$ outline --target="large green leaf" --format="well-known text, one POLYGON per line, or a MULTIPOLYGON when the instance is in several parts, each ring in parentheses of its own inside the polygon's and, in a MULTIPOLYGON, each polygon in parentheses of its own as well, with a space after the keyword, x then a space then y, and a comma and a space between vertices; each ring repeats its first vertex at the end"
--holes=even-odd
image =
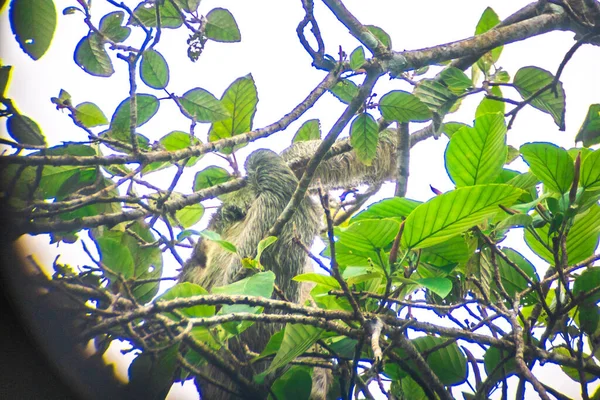
MULTIPOLYGON (((521 95, 525 100, 541 89, 553 82, 554 76, 549 72, 538 67, 531 66, 521 68, 515 75, 513 83, 521 95)), ((552 89, 548 89, 532 100, 530 104, 534 107, 551 115, 561 131, 565 129, 565 93, 560 80, 556 86, 557 95, 554 94, 552 89)))
MULTIPOLYGON (((243 77, 236 79, 225 91, 220 101, 222 106, 229 112, 230 116, 226 118, 213 123, 209 132, 209 141, 216 141, 221 139, 228 138, 247 132, 251 130, 258 100, 257 90, 252 75, 250 74, 243 77)), ((226 154, 232 152, 231 148, 220 150, 226 154)))
POLYGON ((600 189, 600 150, 595 150, 584 159, 581 166, 580 181, 580 185, 587 190, 596 190, 600 189))
MULTIPOLYGON (((159 142, 167 151, 175 151, 187 148, 193 145, 197 145, 201 143, 199 139, 190 135, 189 133, 181 131, 172 131, 160 139, 159 142)), ((142 170, 142 174, 145 174, 175 165, 169 161, 164 162, 156 162, 149 164, 142 170)), ((203 155, 196 157, 190 157, 185 165, 187 167, 193 166, 203 155)))
MULTIPOLYGON (((573 288, 573 294, 576 296, 586 293, 600 286, 600 267, 593 267, 589 268, 579 275, 575 280, 573 288)), ((600 299, 600 293, 597 293, 592 296, 588 297, 583 304, 588 305, 593 305, 597 303, 600 299)))
POLYGON ((9 134, 16 142, 24 144, 42 146, 46 145, 46 140, 38 124, 29 117, 19 114, 13 114, 6 120, 6 127, 9 134))
POLYGON ((369 113, 360 113, 352 122, 350 129, 351 144, 359 160, 365 165, 370 166, 377 153, 378 139, 378 125, 374 118, 369 113))
POLYGON ((108 268, 111 273, 107 272, 107 273, 111 279, 117 279, 112 273, 120 274, 126 279, 133 277, 135 268, 133 258, 128 248, 115 239, 107 237, 99 237, 96 241, 102 264, 108 268))
POLYGON ((194 181, 193 190, 196 191, 207 188, 226 182, 231 179, 231 175, 223 168, 214 166, 210 166, 201 171, 196 173, 194 181))
POLYGON ((342 102, 348 105, 352 99, 358 94, 359 90, 358 86, 352 81, 348 79, 342 79, 332 88, 328 90, 342 102))
POLYGON ((583 145, 587 147, 595 144, 600 143, 600 104, 592 104, 589 108, 585 119, 575 139, 576 142, 583 141, 583 145))
POLYGON ((351 53, 349 61, 350 62, 350 66, 353 70, 357 71, 365 62, 365 54, 363 46, 359 46, 351 53))
POLYGON ((57 23, 57 15, 53 0, 12 0, 10 4, 9 17, 11 28, 21 49, 34 60, 37 60, 43 56, 50 46, 57 23))
POLYGON ((379 109, 383 117, 388 121, 407 122, 413 121, 420 122, 429 120, 432 116, 431 112, 427 106, 416 96, 407 92, 397 90, 384 94, 379 103, 379 109))
POLYGON ((471 79, 461 70, 457 68, 453 67, 448 67, 441 72, 440 76, 443 81, 447 86, 453 93, 460 94, 464 93, 467 89, 473 86, 471 79))
MULTIPOLYGON (((485 97, 480 103, 476 109, 475 118, 477 118, 484 114, 493 113, 499 113, 503 115, 505 114, 505 103, 501 101, 485 97)), ((502 98, 502 92, 499 86, 492 86, 491 89, 491 93, 498 98, 502 98)))
POLYGON ((123 11, 116 11, 105 15, 100 21, 99 28, 100 32, 111 40, 115 42, 122 42, 126 40, 129 36, 131 32, 131 28, 122 26, 125 14, 123 11))
POLYGON ((188 91, 181 97, 179 99, 180 104, 190 117, 194 118, 198 122, 214 122, 224 120, 231 117, 230 113, 216 97, 209 92, 200 88, 196 88, 188 91))
POLYGON ((320 338, 323 331, 323 329, 308 325, 296 324, 288 324, 286 326, 284 336, 280 347, 272 362, 267 370, 261 375, 265 375, 287 364, 306 351, 320 338))
POLYGON ((547 188, 555 192, 562 194, 566 192, 570 189, 574 175, 574 164, 572 159, 566 150, 551 143, 529 143, 521 146, 520 151, 524 159, 530 167, 532 173, 536 175, 544 184, 547 188))
POLYGON ((365 210, 359 213, 352 218, 352 222, 355 222, 367 219, 405 218, 417 207, 422 203, 418 201, 407 199, 408 198, 392 197, 394 198, 385 199, 371 205, 365 210))
POLYGON ((80 66, 84 71, 94 76, 106 77, 110 76, 115 72, 110 58, 104 47, 104 43, 101 37, 97 34, 92 32, 80 40, 76 47, 74 57, 76 64, 80 66))
POLYGON ((499 205, 509 207, 523 194, 522 190, 509 185, 497 184, 488 184, 459 188, 450 192, 437 196, 416 208, 406 219, 404 231, 402 237, 402 245, 406 248, 416 249, 423 248, 442 242, 467 230, 491 217, 500 210, 499 205))
POLYGON ((375 251, 383 248, 393 241, 399 230, 399 224, 396 220, 387 219, 385 220, 363 220, 352 224, 345 228, 336 229, 336 235, 339 239, 339 243, 343 244, 354 249, 365 252, 370 251, 375 251))
POLYGON ((205 36, 209 39, 219 42, 239 42, 241 39, 241 35, 234 17, 227 9, 219 8, 214 8, 206 16, 205 36))
MULTIPOLYGON (((434 351, 424 357, 428 365, 444 385, 449 386, 457 385, 463 383, 467 378, 467 360, 465 355, 455 342, 434 351)), ((429 350, 446 342, 446 338, 430 336, 423 336, 410 341, 422 355, 429 350)), ((406 354, 402 349, 396 351, 398 355, 406 360, 406 364, 413 370, 418 373, 418 370, 412 360, 406 359, 406 354)))
MULTIPOLYGON (((207 290, 198 285, 188 282, 185 282, 177 284, 168 290, 162 295, 155 300, 155 302, 172 300, 176 299, 180 299, 209 294, 207 290)), ((185 316, 193 318, 202 318, 214 316, 217 308, 213 305, 196 305, 190 307, 180 308, 177 310, 185 316)), ((172 319, 179 320, 174 314, 168 314, 172 319)))
MULTIPOLYGON (((490 30, 500 23, 499 17, 491 7, 487 7, 482 14, 476 28, 475 35, 480 35, 490 30)), ((499 58, 503 48, 503 46, 499 46, 484 54, 477 62, 477 66, 488 74, 490 68, 499 58)))
POLYGON ((155 50, 147 50, 143 52, 140 64, 140 77, 145 84, 154 89, 163 89, 168 85, 169 79, 169 70, 167 62, 161 54, 155 50))
POLYGON ((381 28, 377 26, 373 25, 365 25, 365 29, 366 28, 376 37, 381 41, 383 45, 390 49, 392 48, 392 44, 390 35, 381 28))
MULTIPOLYGON (((284 399, 289 398, 292 393, 295 400, 309 400, 313 383, 311 376, 307 367, 293 366, 272 384, 271 390, 277 399, 284 399)), ((269 399, 274 399, 270 395, 269 399)))
MULTIPOLYGON (((523 276, 501 258, 497 257, 496 259, 498 263, 502 284, 508 294, 512 296, 528 287, 527 282, 523 276)), ((529 261, 518 252, 510 248, 503 248, 502 251, 506 256, 518 266, 520 270, 526 274, 534 282, 540 281, 538 277, 534 267, 529 261)), ((535 297, 528 299, 528 301, 535 300, 535 297)))
MULTIPOLYGON (((576 216, 573 225, 568 233, 566 244, 569 265, 572 265, 585 259, 593 254, 597 246, 600 233, 600 206, 596 203, 585 212, 576 216)), ((525 241, 530 248, 539 256, 551 264, 554 264, 554 258, 551 252, 537 240, 529 231, 525 231, 525 241)), ((541 228, 536 228, 537 233, 549 248, 553 249, 552 236, 549 236, 549 229, 547 225, 541 228)))
POLYGON ((455 236, 450 239, 432 246, 428 247, 422 251, 420 261, 433 266, 441 268, 452 264, 463 263, 467 262, 472 255, 475 249, 470 246, 465 237, 458 235, 460 236, 455 236))
POLYGON ((506 129, 504 118, 501 114, 485 114, 476 119, 474 127, 463 127, 452 136, 445 152, 446 169, 457 187, 464 186, 470 186, 479 184, 492 183, 500 173, 507 157, 506 134, 506 129))
POLYGON ((439 81, 434 79, 422 79, 417 85, 414 90, 413 93, 422 103, 426 105, 429 110, 442 116, 448 113, 459 97, 439 81))

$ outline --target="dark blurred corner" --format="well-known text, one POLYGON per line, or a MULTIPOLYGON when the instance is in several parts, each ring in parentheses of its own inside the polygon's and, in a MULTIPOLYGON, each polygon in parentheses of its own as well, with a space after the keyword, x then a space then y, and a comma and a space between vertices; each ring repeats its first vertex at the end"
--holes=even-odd
MULTIPOLYGON (((51 293, 40 288, 39 284, 45 277, 22 261, 12 245, 10 226, 4 215, 0 215, 0 399, 85 399, 96 400, 129 398, 125 395, 123 385, 114 377, 112 368, 105 366, 100 357, 90 357, 83 354, 83 346, 76 344, 72 327, 74 322, 68 307, 69 299, 60 293, 51 293), (57 305, 64 304, 68 306, 63 309, 57 305)), ((5 209, 0 201, 0 212, 5 209)))

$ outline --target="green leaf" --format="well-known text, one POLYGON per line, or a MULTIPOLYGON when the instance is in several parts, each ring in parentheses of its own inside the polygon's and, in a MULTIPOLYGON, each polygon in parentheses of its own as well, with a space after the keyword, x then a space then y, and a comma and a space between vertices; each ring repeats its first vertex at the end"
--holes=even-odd
POLYGON ((181 97, 179 99, 181 105, 185 111, 189 114, 188 118, 193 118, 198 122, 214 122, 230 118, 231 116, 230 112, 222 105, 220 101, 213 96, 210 92, 200 88, 196 88, 187 92, 181 97))
POLYGON ((590 305, 592 306, 584 305, 580 306, 578 316, 579 322, 578 324, 583 332, 589 335, 593 335, 596 331, 598 327, 600 320, 600 310, 596 304, 590 305))
MULTIPOLYGON (((539 90, 553 82, 554 76, 549 72, 543 69, 531 66, 533 67, 522 67, 516 74, 513 82, 523 99, 527 99, 539 90)), ((551 115, 561 131, 565 131, 565 93, 561 82, 559 81, 556 86, 557 97, 550 88, 532 100, 530 104, 536 108, 551 115)))
POLYGON ((473 254, 474 250, 467 242, 463 236, 459 235, 433 246, 428 247, 421 252, 421 262, 431 265, 438 268, 443 268, 449 265, 467 262, 473 254))
POLYGON ((437 80, 431 79, 421 79, 412 93, 432 112, 442 116, 448 113, 457 101, 458 96, 437 80))
MULTIPOLYGON (((189 282, 184 282, 177 284, 168 290, 154 301, 155 302, 167 301, 177 299, 182 299, 210 294, 209 292, 200 286, 189 282)), ((192 318, 204 318, 214 316, 216 311, 216 306, 212 305, 196 305, 190 307, 178 308, 178 311, 182 313, 184 316, 192 318)), ((176 314, 168 313, 169 317, 175 320, 179 320, 176 314)))
POLYGON ((453 67, 448 67, 441 72, 440 76, 442 80, 453 93, 457 94, 461 94, 473 86, 471 79, 461 70, 457 68, 453 67))
MULTIPOLYGON (((428 336, 423 336, 410 341, 424 357, 428 365, 444 385, 449 386, 453 386, 463 383, 467 378, 467 360, 464 354, 455 342, 425 355, 428 350, 438 346, 446 342, 447 338, 428 336)), ((405 361, 414 371, 418 371, 412 360, 405 361)), ((395 350, 401 358, 406 358, 404 350, 395 350)))
POLYGON ((359 90, 358 86, 350 80, 346 79, 342 79, 332 88, 328 90, 344 104, 349 104, 352 99, 358 94, 359 90))
MULTIPOLYGON (((272 384, 271 390, 277 399, 284 399, 289 398, 292 393, 295 400, 308 400, 310 397, 311 389, 313 382, 311 376, 306 367, 293 366, 272 384)), ((272 399, 271 395, 268 399, 272 399)))
MULTIPOLYGON (((212 288, 212 294, 239 295, 256 296, 270 298, 274 288, 275 275, 270 271, 255 274, 249 277, 225 286, 212 288)), ((223 305, 218 314, 221 315, 244 312, 254 313, 258 313, 262 311, 262 307, 257 307, 242 304, 238 305, 223 305)), ((223 324, 223 327, 229 332, 233 334, 238 334, 253 324, 254 322, 242 321, 223 324)))
POLYGON ((128 375, 129 381, 127 389, 127 393, 133 398, 153 399, 165 399, 172 385, 173 377, 178 366, 177 356, 179 351, 179 342, 163 351, 158 353, 153 352, 142 353, 137 356, 130 365, 128 369, 128 375))
MULTIPOLYGON (((96 242, 100 256, 100 260, 112 273, 121 274, 127 279, 133 277, 135 268, 133 258, 129 249, 118 241, 111 238, 101 237, 96 240, 96 242)), ((111 280, 116 278, 110 273, 108 273, 111 279, 111 280)))
MULTIPOLYGON (((171 1, 167 0, 168 1, 160 2, 159 9, 161 28, 178 28, 184 24, 178 11, 174 6, 171 1)), ((157 27, 156 10, 156 0, 147 0, 140 3, 134 10, 135 16, 147 27, 157 27)), ((127 24, 136 26, 139 25, 137 21, 131 17, 127 24)))
POLYGON ((234 244, 231 243, 227 241, 221 239, 221 236, 217 233, 212 231, 206 230, 200 232, 200 235, 204 238, 212 241, 219 244, 221 247, 233 253, 237 253, 237 249, 234 244))
MULTIPOLYGON (((147 94, 137 94, 136 97, 137 119, 137 127, 141 126, 150 120, 157 112, 159 108, 159 100, 155 96, 147 94)), ((113 134, 117 135, 124 132, 129 133, 131 120, 130 122, 130 98, 128 97, 119 104, 114 113, 111 119, 110 128, 113 134)))
POLYGON ((402 240, 403 247, 413 249, 425 248, 444 241, 463 232, 484 221, 498 212, 500 204, 509 207, 523 194, 522 190, 509 185, 497 184, 487 184, 460 188, 437 196, 416 208, 406 219, 402 240))
POLYGON ((206 168, 203 170, 196 173, 194 181, 193 190, 196 191, 207 188, 224 183, 230 180, 231 176, 226 170, 220 167, 212 166, 206 168))
POLYGON ((463 123, 457 122, 450 122, 442 124, 441 129, 444 134, 450 139, 457 131, 464 127, 469 127, 469 125, 463 123))
POLYGON ((428 107, 416 96, 406 92, 397 90, 388 93, 382 97, 379 103, 379 109, 383 117, 388 121, 407 122, 422 122, 431 119, 432 115, 428 107))
POLYGON ((504 350, 494 347, 489 347, 484 356, 484 366, 486 373, 491 381, 496 382, 504 377, 508 377, 516 373, 516 362, 514 358, 514 351, 504 350), (501 368, 496 369, 506 357, 507 359, 501 368), (495 369, 496 373, 492 373, 495 369))
POLYGON ((377 153, 378 139, 378 125, 374 118, 369 113, 361 113, 353 120, 350 129, 350 134, 351 144, 359 160, 365 165, 370 166, 377 153))
POLYGON ((381 41, 383 45, 389 49, 393 48, 392 47, 391 37, 381 28, 373 25, 365 25, 365 29, 366 28, 376 37, 381 41))
MULTIPOLYGON (((484 11, 476 27, 475 35, 479 35, 488 31, 500 23, 500 20, 498 16, 491 7, 487 7, 484 11)), ((487 74, 490 68, 499 58, 504 46, 500 46, 493 49, 480 58, 477 63, 478 67, 487 74)))
POLYGON ((318 140, 321 138, 320 123, 319 119, 311 119, 303 123, 294 136, 292 142, 294 143, 304 141, 314 140, 318 140))
MULTIPOLYGON (((578 369, 571 367, 561 366, 561 368, 566 375, 573 380, 580 383, 580 375, 578 369)), ((561 346, 562 347, 555 347, 552 351, 553 353, 557 353, 564 356, 571 357, 570 351, 566 348, 561 346)), ((599 377, 590 373, 585 373, 585 379, 586 383, 591 383, 599 377)), ((591 365, 597 367, 597 364, 590 358, 586 363, 591 365)), ((584 359, 588 359, 589 355, 584 352, 583 357, 584 359)))
MULTIPOLYGON (((600 233, 600 206, 596 203, 586 211, 576 216, 573 224, 568 234, 566 243, 569 265, 575 264, 585 259, 593 254, 597 246, 600 233)), ((529 231, 525 231, 525 241, 532 251, 545 260, 553 265, 554 259, 552 254, 546 247, 539 243, 529 231)), ((553 248, 552 238, 549 234, 549 229, 547 225, 541 228, 536 228, 536 231, 549 248, 553 248)))
POLYGON ((474 127, 463 127, 452 136, 445 152, 445 158, 446 168, 451 178, 457 187, 489 183, 494 182, 501 171, 507 157, 506 134, 506 129, 504 118, 501 114, 485 114, 476 119, 474 127))
POLYGON ((373 204, 353 217, 351 221, 356 222, 367 219, 405 218, 418 206, 423 203, 414 200, 406 199, 408 198, 392 197, 394 198, 385 199, 373 204))
POLYGON ((600 189, 600 150, 596 150, 584 158, 581 168, 580 181, 580 185, 586 189, 591 191, 600 189))
POLYGON ((241 35, 234 17, 227 9, 221 8, 215 8, 206 15, 205 35, 209 39, 219 42, 239 42, 241 39, 241 35))
POLYGON ((7 119, 6 124, 7 130, 9 134, 16 142, 24 144, 42 146, 46 145, 46 140, 38 124, 29 117, 19 114, 13 114, 7 119))
POLYGON ((177 219, 181 224, 184 228, 188 228, 194 225, 200 221, 204 213, 204 207, 199 203, 197 204, 193 204, 185 207, 176 211, 175 215, 177 219))
POLYGON ((600 143, 600 104, 592 104, 589 108, 585 119, 575 139, 575 142, 583 142, 584 146, 588 147, 592 145, 600 143))
POLYGON ((169 70, 167 62, 160 53, 152 49, 153 50, 147 50, 143 52, 140 64, 140 76, 143 82, 150 87, 156 89, 163 89, 168 85, 169 79, 169 70))
POLYGON ((430 278, 424 278, 413 280, 420 285, 426 288, 439 296, 443 299, 451 292, 452 288, 452 283, 449 279, 441 277, 434 277, 430 278))
POLYGON ((332 290, 338 290, 342 288, 339 283, 334 277, 317 273, 304 273, 294 277, 293 280, 297 282, 310 282, 318 284, 326 287, 332 290))
POLYGON ((268 236, 260 241, 258 244, 257 249, 257 254, 255 259, 259 261, 260 263, 260 259, 263 252, 271 245, 278 240, 278 238, 274 236, 268 236))
MULTIPOLYGON (((592 267, 587 269, 576 278, 573 287, 573 295, 576 296, 582 295, 595 289, 600 286, 600 267, 592 267)), ((600 293, 596 292, 594 295, 588 297, 582 304, 589 306, 595 305, 600 299, 600 293)))
POLYGON ((574 164, 572 159, 566 150, 551 143, 530 143, 523 145, 520 149, 521 153, 525 161, 530 166, 531 172, 539 178, 549 190, 561 194, 565 193, 570 189, 574 175, 574 164))
POLYGON ((355 71, 357 71, 365 62, 365 54, 363 46, 359 46, 351 53, 349 63, 350 61, 350 68, 355 71))
POLYGON ((76 106, 76 110, 75 115, 78 120, 86 127, 91 128, 108 124, 108 120, 104 114, 96 104, 89 102, 85 102, 76 106))
POLYGON ((40 59, 47 51, 51 43, 57 24, 57 16, 55 6, 53 0, 12 0, 10 4, 9 17, 11 29, 19 45, 24 52, 34 60, 40 59))
POLYGON ((131 28, 122 26, 125 14, 123 11, 116 11, 105 15, 100 21, 99 28, 100 32, 111 40, 118 43, 126 40, 129 36, 131 32, 131 28))
POLYGON ((201 1, 202 0, 175 0, 175 3, 186 12, 191 13, 195 12, 198 8, 201 1))
MULTIPOLYGON (((485 114, 492 113, 498 113, 504 115, 505 111, 505 104, 504 102, 492 99, 486 97, 481 101, 476 110, 475 119, 485 114)), ((492 94, 497 97, 503 97, 500 87, 494 85, 491 89, 492 94)))
POLYGON ((74 57, 76 64, 89 74, 95 76, 106 77, 110 76, 115 72, 109 56, 104 47, 104 43, 101 37, 97 34, 92 32, 80 40, 76 47, 74 57))
POLYGON ((287 364, 306 351, 320 338, 323 331, 323 329, 308 325, 296 324, 290 324, 286 324, 284 336, 280 347, 276 355, 267 370, 261 375, 265 375, 287 364))
POLYGON ((386 220, 363 220, 352 224, 345 228, 336 229, 336 235, 339 239, 339 243, 360 251, 370 251, 382 249, 394 240, 399 230, 399 223, 394 220, 388 219, 386 220))
MULTIPOLYGON (((523 276, 501 258, 497 257, 497 260, 502 284, 509 296, 513 297, 518 292, 522 291, 528 287, 527 282, 523 276)), ((506 256, 518 266, 520 270, 526 274, 533 282, 538 282, 539 278, 533 265, 522 255, 518 252, 510 248, 503 248, 502 251, 506 256)), ((529 299, 527 303, 531 304, 537 300, 537 296, 533 295, 529 299)))
MULTIPOLYGON (((166 150, 171 152, 188 148, 202 143, 201 141, 195 137, 192 138, 189 133, 181 131, 172 131, 160 139, 159 142, 164 148, 166 150)), ((155 162, 148 165, 142 170, 142 174, 147 174, 154 171, 169 167, 175 165, 171 162, 168 161, 164 162, 155 162)), ((197 157, 195 156, 189 158, 184 167, 189 167, 195 165, 197 162, 203 155, 197 157)))
MULTIPOLYGON (((237 79, 225 90, 220 102, 222 106, 226 109, 230 116, 226 118, 213 123, 209 131, 209 141, 213 142, 221 139, 228 138, 250 131, 252 128, 253 119, 255 114, 258 101, 257 89, 253 78, 251 74, 237 79)), ((231 147, 220 151, 226 154, 232 152, 231 147)))

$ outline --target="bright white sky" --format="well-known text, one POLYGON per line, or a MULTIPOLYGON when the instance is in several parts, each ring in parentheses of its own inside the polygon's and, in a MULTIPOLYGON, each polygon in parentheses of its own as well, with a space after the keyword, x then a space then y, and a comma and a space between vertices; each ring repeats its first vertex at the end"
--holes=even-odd
MULTIPOLYGON (((251 1, 205 0, 199 9, 203 15, 215 7, 228 8, 236 19, 242 35, 242 43, 228 44, 209 42, 199 60, 194 64, 186 58, 186 30, 163 30, 161 41, 156 48, 169 62, 171 73, 168 90, 179 95, 194 87, 201 87, 220 97, 227 86, 236 78, 252 73, 258 89, 259 101, 253 127, 262 127, 279 119, 301 101, 325 75, 311 66, 311 60, 298 41, 295 28, 304 15, 300 1, 262 0, 251 1)), ((109 118, 118 104, 129 95, 125 62, 112 57, 117 73, 109 79, 90 77, 72 62, 75 45, 88 32, 80 14, 63 16, 60 8, 58 28, 49 52, 35 63, 20 50, 11 33, 6 12, 0 15, 0 44, 2 64, 16 66, 8 93, 22 112, 38 122, 51 145, 86 139, 86 134, 72 124, 67 115, 56 110, 50 99, 63 89, 70 93, 75 104, 86 101, 95 102, 109 118)), ((348 0, 344 3, 363 23, 380 26, 391 36, 394 50, 412 50, 470 37, 484 9, 490 5, 503 20, 529 1, 475 0, 450 1, 442 0, 423 0, 416 2, 402 2, 391 0, 348 0)), ((559 132, 551 117, 528 106, 520 112, 508 136, 508 143, 516 147, 530 141, 549 141, 568 148, 574 146, 574 139, 591 103, 600 103, 600 75, 597 68, 598 49, 584 45, 569 63, 561 79, 567 94, 566 132, 559 132)), ((571 32, 555 32, 505 47, 499 63, 512 77, 520 67, 534 65, 555 72, 565 53, 574 43, 571 32)), ((448 141, 443 137, 436 141, 431 139, 414 147, 411 153, 410 174, 407 197, 422 200, 432 197, 429 184, 444 192, 454 188, 444 169, 443 154, 448 141)), ((326 94, 315 106, 284 132, 251 144, 238 152, 238 161, 260 146, 280 150, 286 148, 302 122, 312 118, 319 118, 325 134, 345 107, 330 94, 326 94)), ((359 44, 319 0, 315 4, 315 13, 325 40, 327 52, 335 56, 339 45, 349 54, 359 44)), ((139 131, 154 141, 173 130, 189 130, 189 120, 182 116, 171 102, 161 102, 159 113, 139 131)), ((62 262, 78 265, 87 263, 79 245, 50 247, 47 235, 20 242, 36 253, 40 262, 50 265, 57 254, 62 254, 62 262)), ((535 369, 541 380, 576 398, 580 396, 580 386, 555 369, 544 368, 544 373, 535 369), (560 383, 552 379, 560 376, 560 383)), ((472 122, 474 110, 483 95, 467 97, 458 113, 446 117, 446 121, 472 122)), ((543 272, 547 266, 523 244, 520 232, 516 232, 502 244, 514 247, 537 264, 543 272)), ((214 156, 208 156, 180 181, 178 190, 190 193, 194 173, 210 163, 225 166, 222 160, 214 156)), ((412 90, 407 83, 382 77, 374 90, 381 96, 391 89, 412 90)), ((102 0, 94 0, 95 24, 105 12, 114 11, 102 0)), ((175 171, 167 170, 156 174, 158 181, 169 182, 175 171)), ((204 124, 196 127, 196 134, 204 140, 210 124, 204 124)), ((163 95, 139 82, 139 92, 163 95)), ((517 160, 510 167, 524 171, 527 165, 517 160)), ((394 194, 391 184, 380 193, 382 197, 394 194)), ((165 262, 173 271, 177 264, 166 254, 165 262)), ((183 398, 183 392, 175 388, 170 398, 183 398)), ((62 6, 77 5, 74 1, 55 1, 62 6)), ((132 46, 139 46, 139 37, 132 36, 132 46)), ((3 122, 0 135, 7 136, 3 122)), ((133 7, 138 1, 125 1, 133 7)), ((417 130, 419 125, 414 123, 411 130, 417 130)), ((126 373, 126 364, 119 369, 126 373)), ((194 398, 188 391, 185 398, 194 398)))

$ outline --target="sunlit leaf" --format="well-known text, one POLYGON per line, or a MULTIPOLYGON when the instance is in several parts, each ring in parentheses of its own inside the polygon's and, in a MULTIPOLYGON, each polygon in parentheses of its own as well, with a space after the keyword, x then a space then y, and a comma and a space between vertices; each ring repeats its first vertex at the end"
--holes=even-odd
POLYGON ((140 76, 143 82, 150 87, 156 89, 163 89, 168 85, 169 79, 169 69, 166 61, 162 55, 155 50, 147 50, 143 52, 140 64, 140 76))
POLYGON ((570 189, 573 180, 574 172, 574 164, 572 159, 566 150, 551 143, 529 143, 521 146, 520 150, 524 159, 529 165, 532 173, 536 175, 544 184, 547 188, 555 192, 562 194, 566 192, 570 189))
POLYGON ((429 120, 432 116, 431 112, 425 104, 416 96, 406 92, 398 90, 394 90, 384 95, 379 102, 379 109, 384 118, 389 121, 406 122, 414 121, 417 122, 429 120))
POLYGON ((239 42, 241 39, 241 35, 234 17, 229 11, 223 8, 214 8, 206 16, 205 36, 209 39, 219 42, 239 42))
POLYGON ((302 141, 317 140, 321 138, 320 123, 319 119, 311 119, 303 123, 294 136, 293 143, 302 141))
POLYGON ((359 160, 365 165, 370 166, 377 153, 378 139, 378 125, 374 118, 369 113, 360 113, 352 122, 350 129, 351 144, 359 160))

